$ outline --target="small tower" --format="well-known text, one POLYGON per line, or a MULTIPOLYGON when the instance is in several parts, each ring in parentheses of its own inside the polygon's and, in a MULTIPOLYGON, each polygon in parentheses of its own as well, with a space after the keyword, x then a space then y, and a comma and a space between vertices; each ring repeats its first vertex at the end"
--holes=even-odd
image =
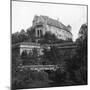
POLYGON ((68 31, 70 31, 71 33, 71 29, 72 29, 70 25, 67 26, 68 31))

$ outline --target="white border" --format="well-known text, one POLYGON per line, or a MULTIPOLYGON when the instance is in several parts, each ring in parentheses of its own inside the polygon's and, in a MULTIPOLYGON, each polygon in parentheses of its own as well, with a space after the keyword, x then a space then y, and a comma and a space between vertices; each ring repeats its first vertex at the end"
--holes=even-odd
MULTIPOLYGON (((1 43, 0 43, 0 60, 1 62, 0 62, 0 90, 9 90, 10 88, 9 88, 10 87, 10 0, 0 0, 0 41, 1 43)), ((42 1, 43 2, 71 3, 71 4, 87 4, 89 8, 90 1, 89 0, 35 0, 35 1, 42 1)), ((43 89, 44 90, 45 89, 45 90, 56 90, 56 89, 58 90, 61 89, 61 90, 76 90, 76 89, 80 89, 80 90, 90 90, 90 86, 89 85, 88 86, 66 86, 66 87, 56 87, 56 88, 39 88, 39 89, 43 89)), ((88 28, 88 36, 90 36, 89 34, 89 28, 88 28)), ((88 12, 88 16, 90 16, 89 14, 90 14, 90 12, 88 12)), ((90 74, 89 70, 88 70, 88 73, 89 73, 88 77, 90 74)), ((88 41, 88 46, 90 46, 89 44, 90 44, 88 41)), ((88 47, 88 51, 89 51, 89 47, 88 47)), ((88 52, 88 56, 89 56, 89 52, 88 52)), ((89 58, 88 58, 88 62, 89 62, 89 58)), ((34 0, 31 0, 31 1, 34 1, 34 0)), ((90 37, 88 37, 89 39, 90 37)), ((90 66, 89 64, 88 66, 90 66)), ((88 20, 89 20, 89 17, 88 20)), ((88 24, 89 27, 89 24, 88 24)), ((90 81, 89 81, 90 84, 90 81)), ((88 8, 88 9, 90 9, 88 8)), ((88 11, 90 11, 88 10, 88 11)), ((30 0, 29 0, 30 1, 30 0)), ((89 63, 90 64, 90 63, 89 63)), ((90 79, 89 80, 90 80, 90 79)))

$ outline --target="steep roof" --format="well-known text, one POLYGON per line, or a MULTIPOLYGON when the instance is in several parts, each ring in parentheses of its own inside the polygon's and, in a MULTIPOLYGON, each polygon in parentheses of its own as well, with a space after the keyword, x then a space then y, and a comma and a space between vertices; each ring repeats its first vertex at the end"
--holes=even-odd
POLYGON ((46 21, 47 21, 47 24, 53 26, 63 29, 68 30, 68 28, 63 24, 59 21, 48 17, 49 16, 43 16, 41 15, 42 18, 46 21))

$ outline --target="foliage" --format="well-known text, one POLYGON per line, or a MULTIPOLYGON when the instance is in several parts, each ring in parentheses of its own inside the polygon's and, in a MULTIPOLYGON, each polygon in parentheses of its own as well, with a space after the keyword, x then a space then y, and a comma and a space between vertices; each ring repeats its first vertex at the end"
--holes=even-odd
POLYGON ((12 44, 18 43, 21 42, 27 41, 28 36, 27 36, 26 32, 22 29, 20 33, 18 32, 17 32, 13 34, 12 35, 12 44))
MULTIPOLYGON (((46 82, 48 83, 48 74, 46 72, 42 71, 40 72, 28 70, 29 69, 25 70, 24 69, 22 70, 18 69, 18 70, 15 75, 16 76, 13 76, 12 84, 12 88, 15 89, 21 89, 21 88, 25 89, 23 88, 27 89, 25 88, 37 87, 41 87, 45 81, 46 82), (39 85, 39 83, 40 83, 40 84, 39 85)), ((45 87, 47 84, 44 84, 45 87)))
POLYGON ((15 44, 21 42, 31 41, 34 42, 35 40, 35 31, 33 27, 31 27, 27 29, 25 33, 25 30, 23 29, 19 32, 13 33, 12 36, 12 44, 15 44))
POLYGON ((32 27, 31 27, 27 29, 26 32, 28 36, 28 41, 35 42, 35 29, 32 27))
POLYGON ((70 78, 75 82, 78 84, 87 84, 87 32, 86 34, 87 30, 87 25, 85 24, 83 24, 80 29, 79 34, 80 37, 76 40, 77 48, 76 47, 76 52, 75 56, 70 59, 72 60, 69 60, 68 65, 68 70, 70 74, 70 78))
POLYGON ((12 44, 20 42, 19 41, 19 37, 18 39, 19 33, 17 32, 13 34, 12 35, 12 44))

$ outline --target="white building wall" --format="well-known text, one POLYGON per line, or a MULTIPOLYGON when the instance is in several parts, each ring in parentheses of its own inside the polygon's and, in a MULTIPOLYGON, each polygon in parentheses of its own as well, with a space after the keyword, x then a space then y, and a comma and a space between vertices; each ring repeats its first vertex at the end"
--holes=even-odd
POLYGON ((31 51, 32 53, 32 51, 35 47, 40 55, 42 54, 42 50, 44 50, 39 47, 41 46, 33 45, 20 45, 20 55, 21 55, 23 51, 27 51, 27 53, 28 55, 31 51))
POLYGON ((49 31, 53 34, 54 34, 60 39, 67 40, 65 39, 71 38, 72 40, 72 35, 68 32, 66 30, 60 29, 56 27, 48 25, 47 26, 47 31, 49 31))

